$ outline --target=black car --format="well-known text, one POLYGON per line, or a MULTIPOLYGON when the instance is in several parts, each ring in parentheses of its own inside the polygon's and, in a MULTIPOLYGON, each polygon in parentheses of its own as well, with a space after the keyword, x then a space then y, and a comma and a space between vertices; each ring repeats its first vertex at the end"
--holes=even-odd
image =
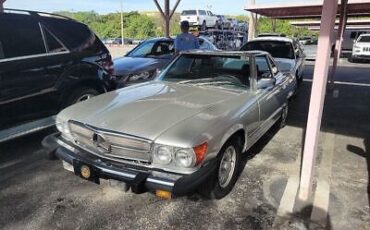
MULTIPOLYGON (((74 103, 116 88, 111 76, 113 70, 113 63, 110 53, 95 34, 85 25, 69 18, 58 15, 29 11, 5 9, 0 15, 0 141, 17 135, 10 128, 44 118, 50 117, 58 112, 63 108, 74 103), (8 133, 1 132, 6 129, 8 133)), ((24 126, 32 130, 36 127, 24 126)))
MULTIPOLYGON (((114 74, 116 78, 118 89, 135 83, 138 83, 150 80, 155 76, 156 71, 162 69, 165 65, 171 61, 174 56, 174 40, 171 38, 152 38, 154 39, 149 39, 141 43, 123 57, 114 59, 114 74)), ((217 47, 204 37, 199 37, 200 49, 207 50, 217 50, 217 47)))

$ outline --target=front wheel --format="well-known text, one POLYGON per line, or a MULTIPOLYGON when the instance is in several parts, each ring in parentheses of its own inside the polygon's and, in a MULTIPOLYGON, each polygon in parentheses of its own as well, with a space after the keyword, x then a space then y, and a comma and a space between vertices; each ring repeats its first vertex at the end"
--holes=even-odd
POLYGON ((99 93, 96 89, 88 87, 80 87, 82 88, 77 88, 77 89, 73 91, 68 99, 67 104, 68 106, 76 103, 90 99, 92 97, 99 95, 99 93))
POLYGON ((240 164, 240 156, 242 147, 238 138, 234 138, 229 141, 225 144, 221 150, 217 161, 218 167, 208 180, 200 187, 199 192, 204 196, 208 198, 215 199, 220 199, 224 197, 229 194, 236 182, 237 178, 238 169, 240 164))

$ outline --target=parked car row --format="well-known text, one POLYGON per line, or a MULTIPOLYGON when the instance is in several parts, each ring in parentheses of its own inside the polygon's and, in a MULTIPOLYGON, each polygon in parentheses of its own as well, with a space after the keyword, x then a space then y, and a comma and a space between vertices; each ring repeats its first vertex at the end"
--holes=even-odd
POLYGON ((180 18, 181 22, 185 20, 189 22, 191 26, 196 26, 202 31, 206 31, 208 28, 232 30, 247 32, 248 27, 246 22, 239 21, 233 18, 228 18, 223 15, 214 15, 211 11, 207 10, 202 10, 199 9, 195 10, 186 10, 182 11, 180 18))
POLYGON ((173 38, 157 38, 143 41, 125 56, 112 61, 109 51, 99 39, 86 25, 62 16, 29 11, 15 11, 5 10, 0 17, 0 130, 8 131, 15 127, 23 127, 25 123, 57 114, 55 123, 58 131, 43 140, 49 159, 57 158, 63 160, 63 167, 84 179, 97 183, 104 179, 115 180, 121 183, 122 187, 135 193, 152 192, 163 198, 177 197, 197 191, 208 197, 221 199, 230 192, 237 180, 242 155, 274 125, 281 127, 285 125, 290 100, 296 91, 304 62, 304 57, 297 42, 288 38, 272 37, 257 38, 245 44, 240 51, 221 51, 203 36, 198 37, 202 48, 174 55, 173 38))
MULTIPOLYGON (((106 38, 108 39, 103 39, 102 42, 107 45, 121 45, 122 43, 122 38, 106 38)), ((134 40, 129 38, 123 38, 124 45, 125 44, 133 44, 134 42, 134 40)))

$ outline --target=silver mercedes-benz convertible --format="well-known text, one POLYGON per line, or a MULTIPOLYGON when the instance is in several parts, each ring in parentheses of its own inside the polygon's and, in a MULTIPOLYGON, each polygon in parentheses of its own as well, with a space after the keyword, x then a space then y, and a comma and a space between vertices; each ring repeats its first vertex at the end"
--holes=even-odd
POLYGON ((85 179, 98 183, 103 179, 119 182, 124 189, 130 189, 135 193, 152 192, 164 199, 183 195, 198 191, 205 196, 220 199, 230 192, 237 179, 237 171, 240 164, 240 155, 245 152, 275 124, 284 125, 288 111, 288 102, 296 88, 296 80, 293 75, 279 71, 274 61, 268 53, 257 51, 232 52, 216 51, 190 51, 181 54, 162 70, 153 81, 135 85, 95 97, 67 108, 57 115, 56 124, 59 132, 45 138, 42 143, 48 150, 48 157, 62 159, 64 168, 85 179))

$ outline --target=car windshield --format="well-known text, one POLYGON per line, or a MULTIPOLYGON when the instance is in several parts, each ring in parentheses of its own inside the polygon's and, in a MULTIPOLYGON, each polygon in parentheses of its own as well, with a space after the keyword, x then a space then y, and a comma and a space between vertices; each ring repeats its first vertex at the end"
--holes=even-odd
POLYGON ((361 36, 359 40, 357 41, 360 42, 370 42, 370 36, 361 36))
POLYGON ((199 86, 214 87, 227 87, 248 89, 250 85, 250 70, 249 59, 241 59, 241 57, 221 56, 193 55, 187 54, 181 56, 160 75, 160 80, 175 82, 182 84, 190 84, 199 86))
POLYGON ((196 10, 187 10, 185 11, 184 12, 183 10, 182 15, 196 15, 196 13, 197 15, 196 10))
POLYGON ((281 58, 294 59, 294 51, 291 43, 290 42, 276 41, 255 41, 253 42, 249 42, 240 49, 243 50, 260 50, 268 52, 275 58, 281 58))
POLYGON ((173 41, 148 41, 140 44, 132 51, 126 56, 131 57, 147 57, 166 58, 171 58, 174 53, 173 41))

